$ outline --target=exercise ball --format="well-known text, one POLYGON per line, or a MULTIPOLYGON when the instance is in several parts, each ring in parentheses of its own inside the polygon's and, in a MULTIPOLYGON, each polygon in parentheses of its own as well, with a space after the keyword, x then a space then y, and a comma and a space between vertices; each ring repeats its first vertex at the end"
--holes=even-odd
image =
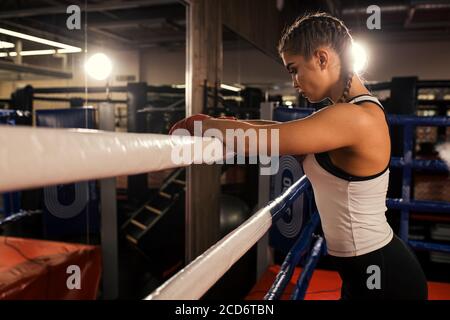
POLYGON ((250 211, 249 207, 244 201, 239 198, 235 196, 225 194, 221 194, 220 199, 220 229, 221 237, 226 235, 233 230, 238 227, 249 217, 250 211))

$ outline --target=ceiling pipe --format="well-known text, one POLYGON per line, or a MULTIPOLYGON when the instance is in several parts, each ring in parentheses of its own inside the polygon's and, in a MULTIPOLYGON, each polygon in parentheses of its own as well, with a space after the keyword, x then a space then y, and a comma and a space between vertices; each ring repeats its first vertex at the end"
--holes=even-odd
POLYGON ((8 61, 4 61, 0 60, 0 70, 5 70, 12 71, 18 73, 28 73, 45 76, 66 79, 70 79, 74 76, 71 72, 67 72, 59 70, 48 68, 24 64, 19 65, 8 61))

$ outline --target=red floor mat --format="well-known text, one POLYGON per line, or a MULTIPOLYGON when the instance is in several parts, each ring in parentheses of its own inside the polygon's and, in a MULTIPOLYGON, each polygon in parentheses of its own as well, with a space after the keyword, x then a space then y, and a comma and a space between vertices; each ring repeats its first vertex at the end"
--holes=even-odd
POLYGON ((96 299, 101 275, 101 252, 99 247, 86 245, 10 237, 0 237, 0 299, 20 300, 65 299, 69 300, 90 299, 96 299), (80 271, 80 289, 69 288, 68 284, 69 270, 73 266, 78 267, 80 271))
MULTIPOLYGON (((337 272, 324 270, 315 270, 310 282, 305 299, 306 300, 339 300, 340 296, 340 290, 342 282, 337 272)), ((276 276, 280 269, 280 265, 274 265, 269 268, 258 283, 253 288, 245 300, 261 300, 270 288, 276 276)), ((429 300, 450 300, 450 283, 428 282, 429 296, 429 300)), ((295 285, 300 273, 301 268, 296 268, 293 276, 281 298, 283 300, 288 300, 294 289, 295 285)))

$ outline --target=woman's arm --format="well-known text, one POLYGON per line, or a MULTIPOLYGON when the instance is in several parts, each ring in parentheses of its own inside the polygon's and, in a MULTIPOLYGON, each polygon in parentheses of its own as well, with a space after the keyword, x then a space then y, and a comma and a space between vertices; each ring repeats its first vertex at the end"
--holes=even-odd
POLYGON ((248 123, 254 125, 268 125, 281 123, 277 121, 267 120, 257 119, 259 120, 237 120, 239 121, 248 123))
POLYGON ((248 136, 256 136, 257 142, 254 151, 258 152, 259 144, 262 143, 267 146, 267 154, 273 154, 272 150, 278 149, 280 155, 297 155, 322 152, 350 146, 354 145, 366 137, 371 132, 371 128, 375 129, 374 122, 370 116, 360 108, 352 104, 338 104, 323 109, 306 118, 287 122, 264 125, 231 120, 213 119, 208 119, 203 122, 203 133, 208 129, 215 129, 219 130, 225 140, 226 138, 227 130, 232 129, 231 134, 234 134, 234 152, 240 153, 245 151, 245 155, 254 155, 250 148, 248 136), (237 142, 238 138, 245 139, 245 150, 237 150, 237 142), (265 141, 261 141, 261 130, 265 130, 267 134, 265 141), (271 139, 272 133, 278 133, 278 139, 271 139))

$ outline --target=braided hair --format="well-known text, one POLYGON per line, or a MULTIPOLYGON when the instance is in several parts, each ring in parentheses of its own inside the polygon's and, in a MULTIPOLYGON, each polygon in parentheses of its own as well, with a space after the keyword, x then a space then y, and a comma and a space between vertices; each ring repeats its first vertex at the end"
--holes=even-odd
POLYGON ((342 21, 326 13, 315 13, 313 14, 308 14, 298 18, 293 24, 286 29, 280 40, 278 47, 278 51, 280 55, 285 52, 293 54, 299 54, 305 57, 307 60, 311 58, 317 48, 323 45, 333 48, 339 56, 341 61, 341 67, 340 78, 344 84, 344 90, 341 97, 337 102, 347 102, 351 86, 354 73, 353 69, 352 50, 353 40, 347 28, 342 21))

